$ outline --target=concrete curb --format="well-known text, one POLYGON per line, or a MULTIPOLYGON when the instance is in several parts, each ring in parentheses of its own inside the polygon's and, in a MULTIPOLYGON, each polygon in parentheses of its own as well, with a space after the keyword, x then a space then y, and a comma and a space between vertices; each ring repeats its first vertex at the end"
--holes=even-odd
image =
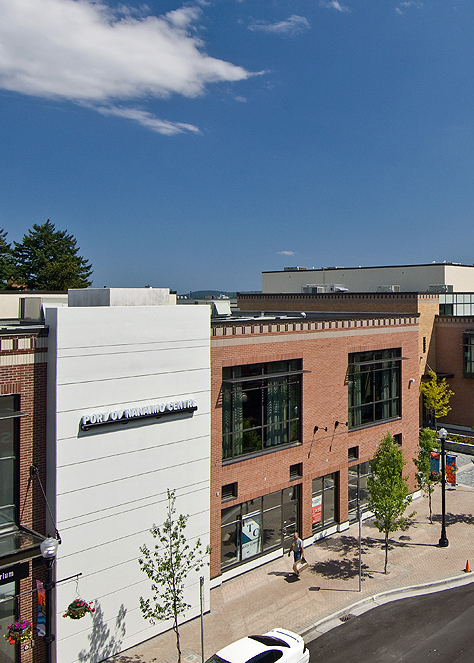
POLYGON ((358 616, 372 609, 390 602, 459 587, 474 582, 474 573, 462 573, 464 574, 450 578, 423 584, 395 589, 380 593, 367 597, 344 608, 316 622, 311 626, 300 631, 300 635, 306 639, 311 640, 320 636, 332 629, 345 623, 340 619, 346 615, 358 616))

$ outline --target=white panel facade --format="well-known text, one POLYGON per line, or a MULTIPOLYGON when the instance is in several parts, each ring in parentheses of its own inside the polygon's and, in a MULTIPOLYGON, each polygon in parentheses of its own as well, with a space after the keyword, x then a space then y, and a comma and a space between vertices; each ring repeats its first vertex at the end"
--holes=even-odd
MULTIPOLYGON (((166 519, 166 488, 177 490, 177 513, 189 514, 187 534, 191 543, 200 537, 203 547, 209 544, 210 402, 210 342, 209 313, 206 307, 146 306, 66 308, 47 311, 47 323, 50 327, 48 391, 48 488, 62 542, 59 548, 56 567, 57 581, 79 572, 78 591, 83 600, 94 601, 96 612, 78 621, 61 618, 67 606, 76 596, 76 582, 59 583, 56 587, 56 660, 61 663, 84 661, 97 662, 158 634, 171 626, 165 622, 153 627, 143 619, 139 607, 139 596, 150 596, 150 583, 138 566, 139 546, 153 543, 148 529, 166 519), (198 409, 192 412, 170 411, 160 418, 134 419, 84 430, 80 426, 82 417, 147 406, 173 404, 181 401, 194 401, 198 409)), ((187 596, 191 607, 186 619, 199 615, 199 573, 188 579, 187 596)), ((205 576, 205 606, 209 607, 209 582, 207 565, 200 573, 205 576)))

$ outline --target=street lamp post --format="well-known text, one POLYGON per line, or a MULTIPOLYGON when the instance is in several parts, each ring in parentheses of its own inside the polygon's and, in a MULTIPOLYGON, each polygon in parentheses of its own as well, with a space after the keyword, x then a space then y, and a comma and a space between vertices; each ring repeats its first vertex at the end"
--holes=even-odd
POLYGON ((442 428, 438 431, 441 447, 441 470, 442 492, 442 523, 441 536, 439 540, 439 547, 444 548, 449 546, 449 542, 446 535, 445 514, 446 514, 445 493, 446 484, 445 467, 445 443, 447 435, 446 429, 442 428))
POLYGON ((52 632, 52 612, 53 606, 52 595, 52 591, 55 587, 55 583, 53 579, 53 568, 56 557, 58 546, 58 540, 52 537, 47 537, 40 545, 41 554, 45 561, 46 565, 46 581, 44 584, 46 604, 45 607, 46 611, 45 620, 45 633, 44 640, 46 647, 46 663, 52 663, 52 644, 55 640, 55 636, 52 632))

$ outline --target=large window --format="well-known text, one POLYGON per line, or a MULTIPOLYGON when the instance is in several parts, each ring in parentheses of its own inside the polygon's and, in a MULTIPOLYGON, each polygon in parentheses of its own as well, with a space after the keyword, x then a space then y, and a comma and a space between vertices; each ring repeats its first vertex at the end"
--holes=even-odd
POLYGON ((463 335, 463 373, 464 377, 474 378, 474 330, 468 330, 463 335))
POLYGON ((18 472, 17 463, 17 451, 19 432, 19 395, 0 396, 0 533, 11 529, 16 525, 17 517, 16 509, 18 472))
POLYGON ((359 427, 381 421, 397 418, 401 415, 400 396, 400 369, 401 353, 400 348, 354 353, 349 355, 348 377, 349 383, 349 411, 348 416, 349 428, 359 427))
POLYGON ((332 473, 325 476, 313 479, 312 484, 312 531, 316 532, 335 523, 337 518, 337 513, 336 509, 337 501, 337 473, 332 473))
POLYGON ((348 470, 348 499, 349 521, 352 522, 358 519, 358 508, 362 513, 368 510, 367 503, 368 497, 367 480, 371 473, 369 461, 360 464, 350 466, 348 470))
POLYGON ((221 566, 222 570, 246 561, 267 551, 285 546, 290 540, 297 528, 299 509, 299 485, 284 490, 275 492, 256 499, 223 509, 221 513, 221 566))
POLYGON ((223 425, 223 460, 272 449, 288 444, 300 442, 301 390, 301 360, 291 360, 229 367, 223 369, 222 419, 223 425))

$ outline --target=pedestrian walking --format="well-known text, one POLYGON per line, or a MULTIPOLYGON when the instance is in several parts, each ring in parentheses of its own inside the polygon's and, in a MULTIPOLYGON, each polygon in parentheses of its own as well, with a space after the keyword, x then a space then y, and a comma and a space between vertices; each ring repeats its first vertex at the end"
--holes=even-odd
POLYGON ((294 555, 293 571, 297 577, 299 575, 299 571, 297 565, 300 560, 304 560, 304 550, 303 541, 299 537, 299 535, 296 531, 293 536, 293 541, 290 548, 288 555, 290 557, 292 550, 294 555))

